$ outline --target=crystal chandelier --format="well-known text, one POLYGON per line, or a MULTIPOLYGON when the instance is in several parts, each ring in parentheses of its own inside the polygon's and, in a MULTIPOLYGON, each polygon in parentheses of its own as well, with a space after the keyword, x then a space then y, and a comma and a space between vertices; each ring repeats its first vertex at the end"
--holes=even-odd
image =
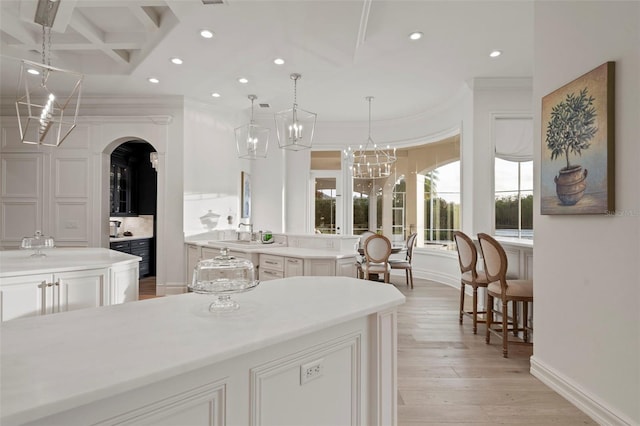
POLYGON ((35 22, 42 25, 42 63, 22 60, 16 102, 15 102, 21 138, 22 143, 55 146, 60 145, 75 127, 78 113, 83 75, 79 73, 52 67, 50 63, 51 35, 51 27, 53 23, 59 2, 58 0, 39 0, 35 18, 35 22))
POLYGON ((289 76, 294 82, 294 99, 293 108, 279 112, 275 114, 275 119, 279 148, 297 151, 311 148, 316 120, 317 114, 299 108, 297 104, 297 81, 303 76, 295 73, 289 76))
POLYGON ((391 149, 388 145, 386 149, 380 149, 374 142, 371 136, 371 107, 372 95, 365 98, 369 104, 368 138, 365 145, 360 145, 355 150, 350 147, 344 150, 344 156, 348 163, 354 179, 376 179, 388 177, 392 172, 392 167, 396 160, 396 148, 391 149))
POLYGON ((270 133, 270 129, 259 125, 255 124, 254 119, 254 102, 257 98, 256 95, 249 95, 248 98, 251 102, 251 118, 249 123, 235 129, 235 134, 238 156, 240 158, 248 159, 252 160, 260 158, 266 158, 270 133))

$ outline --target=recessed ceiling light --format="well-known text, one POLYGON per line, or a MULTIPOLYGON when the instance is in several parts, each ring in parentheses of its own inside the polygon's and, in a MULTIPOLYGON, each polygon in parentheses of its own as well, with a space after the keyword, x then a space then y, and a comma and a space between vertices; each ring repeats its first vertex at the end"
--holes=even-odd
POLYGON ((500 57, 499 56, 503 53, 499 50, 495 50, 491 52, 489 56, 492 58, 500 57))
POLYGON ((285 63, 284 59, 280 58, 277 58, 273 60, 274 64, 279 65, 283 65, 285 63))
POLYGON ((200 31, 200 35, 204 38, 211 39, 209 38, 213 38, 214 34, 212 31, 205 29, 204 29, 200 31))
POLYGON ((215 98, 219 98, 221 95, 219 93, 215 92, 210 95, 215 98))
POLYGON ((38 70, 31 68, 27 70, 27 72, 33 75, 38 75, 41 73, 38 70))
POLYGON ((155 84, 159 83, 159 79, 158 79, 154 77, 151 77, 147 79, 150 83, 154 83, 155 84))
POLYGON ((183 64, 183 60, 179 58, 175 57, 173 58, 171 58, 170 61, 174 64, 179 65, 183 64))
POLYGON ((248 83, 248 79, 243 77, 239 78, 238 77, 238 82, 242 84, 246 84, 248 83))
POLYGON ((410 40, 418 40, 422 38, 423 37, 423 33, 421 32, 414 32, 409 35, 410 40))

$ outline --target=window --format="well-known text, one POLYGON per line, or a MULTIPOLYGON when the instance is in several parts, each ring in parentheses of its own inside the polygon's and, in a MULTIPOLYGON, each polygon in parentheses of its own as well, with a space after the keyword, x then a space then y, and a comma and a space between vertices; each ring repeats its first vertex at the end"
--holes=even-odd
POLYGON ((368 230, 369 230, 369 195, 370 187, 363 182, 359 181, 354 181, 353 194, 353 234, 358 235, 368 230))
POLYGON ((453 232, 460 229, 460 161, 455 161, 446 165, 437 168, 427 173, 424 180, 424 238, 426 245, 453 241, 453 232))
POLYGON ((522 238, 533 238, 533 161, 511 161, 495 158, 495 235, 522 238))
POLYGON ((392 210, 392 241, 394 244, 398 244, 405 240, 409 236, 405 234, 405 227, 406 215, 405 211, 406 201, 406 184, 403 176, 395 184, 393 191, 392 210))

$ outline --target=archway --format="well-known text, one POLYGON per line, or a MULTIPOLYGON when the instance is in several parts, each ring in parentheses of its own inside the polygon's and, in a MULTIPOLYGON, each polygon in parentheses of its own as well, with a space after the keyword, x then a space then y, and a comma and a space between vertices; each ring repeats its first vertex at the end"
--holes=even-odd
POLYGON ((162 229, 161 222, 162 215, 159 203, 159 193, 160 171, 158 151, 151 142, 135 137, 121 137, 108 144, 103 151, 103 186, 102 213, 110 224, 117 223, 117 234, 113 235, 114 226, 110 226, 107 238, 111 249, 128 253, 142 257, 139 266, 140 275, 139 299, 143 299, 164 293, 157 291, 156 284, 163 269, 156 266, 160 264, 162 249, 161 244, 162 240, 157 230, 162 229))

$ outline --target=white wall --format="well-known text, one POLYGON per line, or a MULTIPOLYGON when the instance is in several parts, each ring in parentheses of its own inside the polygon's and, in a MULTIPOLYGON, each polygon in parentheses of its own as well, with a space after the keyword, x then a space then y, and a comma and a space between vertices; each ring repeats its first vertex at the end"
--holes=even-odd
MULTIPOLYGON (((184 111, 185 130, 184 157, 184 224, 180 224, 186 237, 195 238, 199 235, 206 240, 208 229, 199 219, 210 211, 220 216, 215 230, 225 229, 236 230, 240 221, 240 187, 241 171, 252 173, 252 161, 238 159, 235 138, 234 129, 248 122, 248 116, 232 114, 212 106, 193 101, 186 101, 184 111), (226 219, 232 215, 231 223, 226 219)), ((242 222, 249 222, 249 219, 242 219, 242 222)))
MULTIPOLYGON (((472 164, 464 161, 462 175, 472 176, 472 191, 464 187, 466 203, 462 206, 464 214, 471 214, 473 217, 464 216, 467 220, 463 222, 463 230, 472 235, 482 232, 492 234, 494 229, 494 160, 495 144, 492 133, 493 125, 493 120, 496 115, 506 115, 519 114, 532 115, 531 79, 475 79, 473 93, 473 136, 471 149, 467 136, 463 140, 463 149, 466 154, 470 148, 472 153, 472 164)), ((463 181, 468 184, 468 180, 463 181)))
POLYGON ((532 372, 588 412, 601 424, 640 424, 640 281, 638 277, 640 258, 640 145, 637 140, 640 130, 640 2, 592 2, 535 2, 534 130, 536 128, 534 171, 537 180, 540 175, 541 137, 541 97, 607 61, 615 61, 615 126, 616 212, 621 216, 541 216, 539 191, 535 193, 534 219, 535 237, 534 294, 535 340, 532 372))

